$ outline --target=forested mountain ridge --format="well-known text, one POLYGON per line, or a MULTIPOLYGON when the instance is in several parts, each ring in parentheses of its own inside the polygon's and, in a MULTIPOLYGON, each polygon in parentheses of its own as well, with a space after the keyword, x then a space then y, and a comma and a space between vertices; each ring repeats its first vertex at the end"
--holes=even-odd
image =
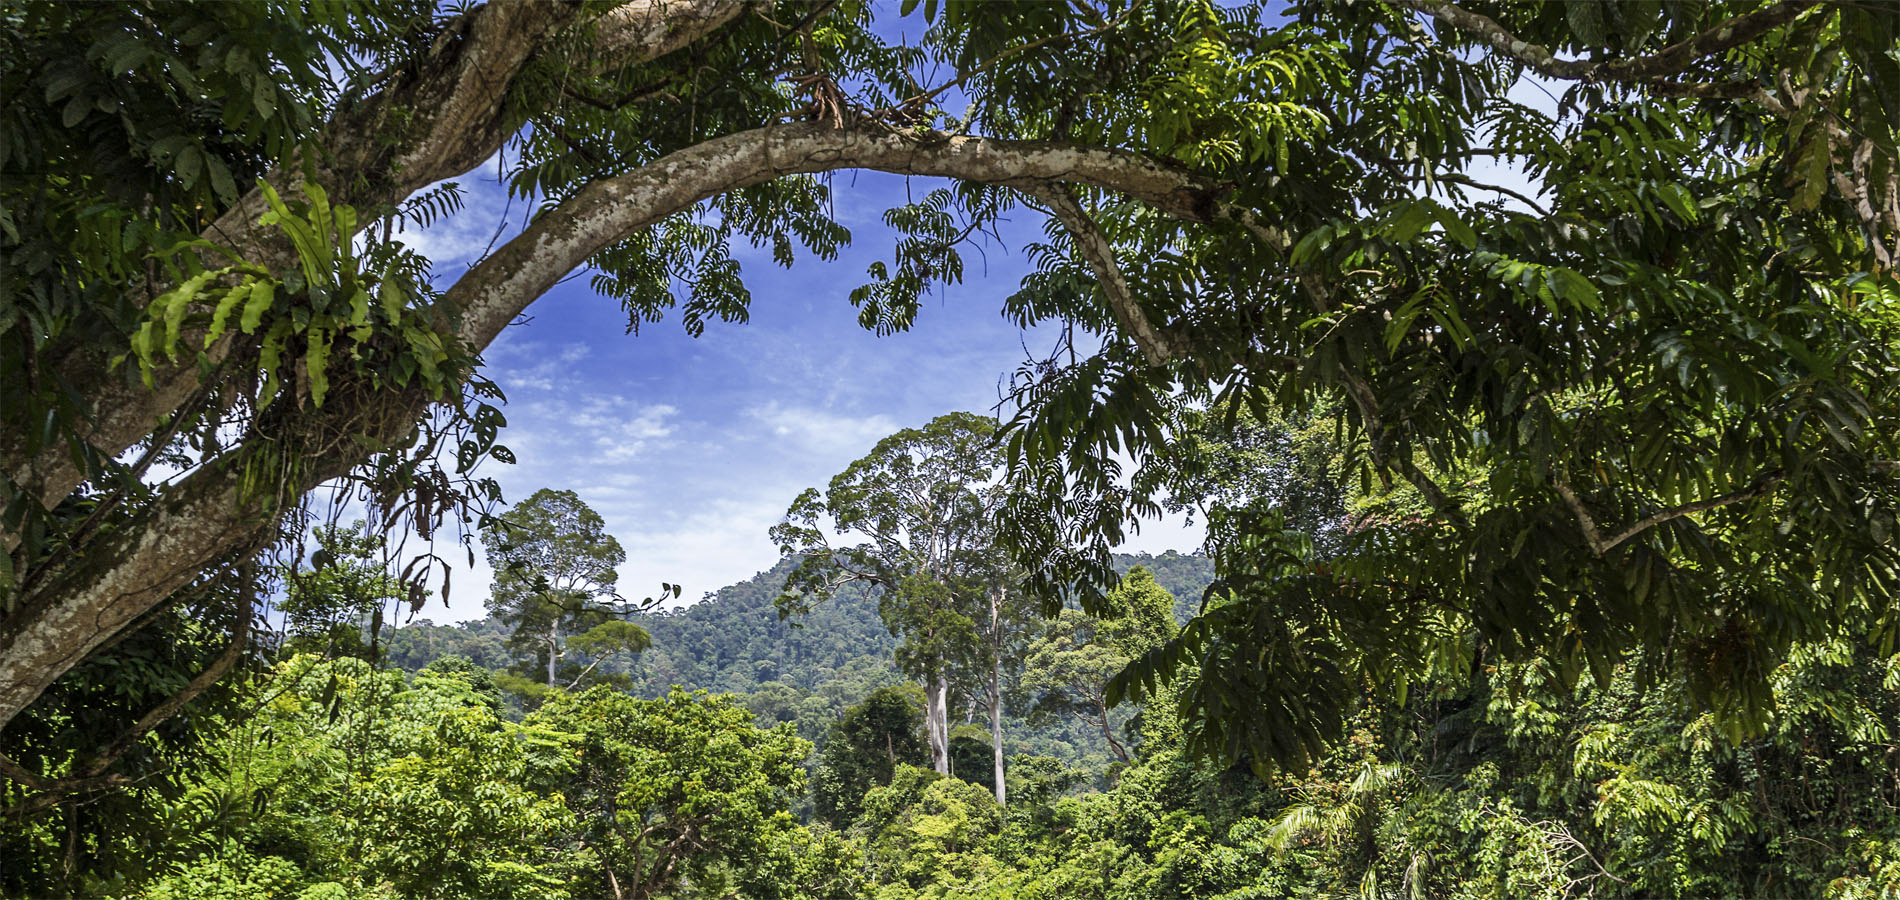
MULTIPOLYGON (((605 667, 632 677, 631 693, 645 697, 663 696, 671 685, 746 695, 766 683, 778 682, 812 692, 847 671, 859 680, 866 670, 890 669, 890 654, 896 643, 878 615, 876 600, 860 589, 848 589, 803 617, 781 619, 774 604, 792 563, 785 561, 747 580, 708 593, 700 602, 634 617, 651 634, 652 646, 627 662, 611 662, 605 667)), ((411 673, 444 656, 461 655, 482 668, 503 668, 507 663, 506 628, 491 618, 443 626, 424 619, 390 630, 387 662, 411 673)), ((1162 554, 1117 554, 1114 562, 1119 572, 1143 565, 1176 599, 1177 620, 1185 621, 1199 604, 1202 592, 1213 579, 1212 561, 1202 556, 1169 551, 1162 554)))

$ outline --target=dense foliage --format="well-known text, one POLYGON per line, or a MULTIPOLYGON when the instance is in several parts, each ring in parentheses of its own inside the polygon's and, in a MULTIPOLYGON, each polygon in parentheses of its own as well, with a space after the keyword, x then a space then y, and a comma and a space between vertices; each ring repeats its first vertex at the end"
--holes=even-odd
MULTIPOLYGON (((853 663, 881 677, 854 681, 818 656, 791 657, 764 682, 751 658, 768 656, 782 567, 690 608, 643 621, 669 623, 683 643, 717 647, 726 623, 757 621, 760 642, 710 653, 701 670, 752 690, 727 699, 669 689, 643 700, 606 686, 526 697, 506 691, 505 634, 493 627, 402 626, 388 635, 390 657, 424 662, 408 674, 351 657, 297 656, 239 689, 227 713, 190 723, 199 758, 175 762, 177 790, 139 790, 114 801, 118 828, 84 833, 77 858, 62 855, 66 824, 57 816, 16 820, 9 844, 8 893, 165 898, 499 897, 550 898, 677 896, 1140 898, 1261 896, 1602 897, 1812 896, 1832 899, 1900 897, 1900 781, 1900 661, 1845 642, 1807 645, 1773 675, 1782 704, 1763 737, 1732 743, 1711 714, 1695 712, 1685 684, 1618 669, 1608 686, 1567 688, 1544 665, 1484 664, 1475 683, 1420 685, 1403 705, 1371 698, 1347 722, 1348 739, 1307 768, 1268 774, 1201 761, 1166 695, 1115 724, 1131 758, 1086 754, 1021 722, 1007 768, 1009 805, 999 807, 986 784, 988 745, 950 779, 928 770, 918 688, 897 686, 889 650, 853 663), (453 655, 435 657, 408 634, 456 633, 488 645, 497 673, 453 655), (786 698, 815 678, 828 701, 817 716, 784 716, 786 698)), ((1175 603, 1136 562, 1209 577, 1205 559, 1132 556, 1116 607, 1143 614, 1097 622, 1072 609, 1048 624, 1025 668, 1068 674, 1167 637, 1175 603)), ((1074 704, 1074 679, 1025 678, 1026 702, 1061 711, 1074 704)), ((828 605, 831 624, 882 627, 872 603, 828 605)))
POLYGON ((1142 752, 1110 790, 999 809, 981 792, 911 768, 865 798, 864 812, 849 832, 864 838, 867 866, 881 898, 955 896, 1101 898, 1329 897, 1566 898, 1814 897, 1835 899, 1900 897, 1900 820, 1889 807, 1900 793, 1893 776, 1900 716, 1900 664, 1836 645, 1805 647, 1773 677, 1779 688, 1816 699, 1781 712, 1767 737, 1728 745, 1710 715, 1685 712, 1682 685, 1641 692, 1622 674, 1606 689, 1567 690, 1542 667, 1499 667, 1480 685, 1398 705, 1374 705, 1349 723, 1349 740, 1309 769, 1258 780, 1247 767, 1207 767, 1185 748, 1178 722, 1161 709, 1144 711, 1142 752))
POLYGON ((1486 4, 1482 11, 1423 0, 1385 4, 1294 3, 1285 21, 1257 9, 1181 9, 1171 53, 1104 66, 1076 57, 1038 72, 1048 89, 992 108, 1013 121, 1058 121, 1076 132, 1137 128, 1163 153, 1229 179, 1233 214, 1204 230, 1105 196, 1084 200, 1116 253, 1091 252, 1087 218, 1057 191, 1046 202, 1066 227, 1051 238, 1051 261, 1011 301, 1027 320, 1063 304, 1081 282, 1138 300, 1152 327, 1098 355, 1028 372, 1010 433, 1020 489, 1005 530, 1042 592, 1101 597, 1109 551, 1132 516, 1170 502, 1171 474, 1209 407, 1296 419, 1322 412, 1342 456, 1336 473, 1366 494, 1403 493, 1414 506, 1313 548, 1281 511, 1233 505, 1209 545, 1230 597, 1148 669, 1142 687, 1201 662, 1185 700, 1202 751, 1300 766, 1346 733, 1345 709, 1368 681, 1402 699, 1407 686, 1482 643, 1493 658, 1548 662, 1555 678, 1607 685, 1620 660, 1675 673, 1732 734, 1760 733, 1774 704, 1770 674, 1807 642, 1863 641, 1895 647, 1900 561, 1893 520, 1900 507, 1900 334, 1892 248, 1900 230, 1894 142, 1900 115, 1900 10, 1889 4, 1486 4))
MULTIPOLYGON (((785 810, 802 788, 805 744, 787 729, 756 730, 747 711, 725 699, 677 691, 659 700, 637 700, 603 687, 555 699, 522 723, 508 722, 486 674, 452 662, 428 667, 411 678, 349 658, 327 661, 297 655, 250 687, 256 712, 230 722, 212 742, 216 762, 184 796, 136 810, 164 836, 138 849, 161 875, 133 893, 150 898, 506 897, 543 898, 674 895, 685 883, 716 897, 730 888, 757 897, 832 897, 851 888, 852 868, 826 864, 846 850, 801 828, 785 810)), ((56 891, 28 870, 14 872, 10 892, 42 897, 56 891)), ((69 880, 64 892, 87 896, 124 893, 126 884, 69 880)))

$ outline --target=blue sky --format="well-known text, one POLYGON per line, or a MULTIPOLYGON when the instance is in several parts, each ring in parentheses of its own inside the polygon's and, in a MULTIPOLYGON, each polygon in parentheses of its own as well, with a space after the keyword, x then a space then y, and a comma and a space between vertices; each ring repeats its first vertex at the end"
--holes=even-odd
MULTIPOLYGON (((802 489, 822 485, 884 436, 954 410, 992 411, 1009 374, 1030 352, 1047 352, 1056 333, 1024 333, 1001 317, 1002 301, 1028 269, 1021 247, 1041 237, 1039 215, 1019 209, 995 239, 966 254, 966 280, 930 296, 911 332, 880 338, 858 327, 848 296, 872 261, 888 256, 893 238, 879 217, 884 209, 937 186, 932 180, 847 171, 834 181, 840 218, 854 238, 835 263, 803 258, 787 271, 750 246, 735 248, 754 298, 746 325, 709 324, 701 338, 690 338, 674 317, 629 334, 619 302, 593 293, 584 276, 562 283, 528 309, 528 321, 510 327, 485 355, 487 373, 507 394, 505 442, 519 457, 518 465, 485 464, 512 503, 543 487, 574 490, 597 511, 627 552, 618 589, 631 599, 650 596, 662 581, 681 584, 689 601, 774 564, 778 553, 765 534, 802 489)), ((438 278, 445 285, 477 258, 505 219, 508 234, 519 229, 525 204, 508 209, 492 163, 459 181, 469 193, 466 210, 407 240, 435 261, 438 278)), ((422 614, 439 622, 481 617, 490 574, 479 558, 474 571, 455 571, 449 608, 434 600, 422 614)), ((1200 544, 1201 531, 1176 521, 1153 523, 1128 549, 1190 551, 1200 544)))

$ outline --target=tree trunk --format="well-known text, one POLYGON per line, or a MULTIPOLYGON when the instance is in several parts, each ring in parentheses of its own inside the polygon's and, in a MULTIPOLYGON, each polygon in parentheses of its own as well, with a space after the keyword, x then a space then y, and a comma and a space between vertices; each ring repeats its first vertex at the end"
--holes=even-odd
POLYGON ((1126 763, 1132 762, 1130 755, 1123 745, 1114 738, 1111 727, 1109 710, 1105 700, 1097 697, 1097 707, 1100 714, 1100 729, 1111 750, 1121 762, 1126 763))
POLYGON ((556 685, 557 665, 561 655, 559 651, 560 645, 560 622, 557 616, 550 624, 546 641, 548 648, 547 670, 546 675, 548 688, 553 689, 556 685))
POLYGON ((926 686, 926 732, 935 771, 946 776, 950 774, 947 719, 948 680, 941 673, 931 675, 926 686))
POLYGON ((991 694, 989 700, 993 763, 994 793, 998 805, 1006 805, 1005 767, 1002 720, 1002 702, 1000 686, 1000 662, 996 667, 996 672, 992 675, 991 694))
POLYGON ((1004 588, 999 586, 991 592, 991 624, 992 646, 988 701, 992 744, 994 795, 999 806, 1006 804, 1005 766, 1004 758, 1002 718, 1003 714, 1002 669, 1003 643, 1001 609, 1004 588))

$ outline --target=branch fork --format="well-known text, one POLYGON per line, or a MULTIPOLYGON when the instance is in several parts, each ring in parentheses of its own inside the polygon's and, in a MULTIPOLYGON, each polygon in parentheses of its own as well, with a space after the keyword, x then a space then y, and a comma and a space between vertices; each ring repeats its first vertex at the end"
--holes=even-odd
POLYGON ((1759 476, 1747 487, 1711 498, 1673 507, 1654 513, 1607 537, 1567 479, 1561 476, 1553 481, 1554 488, 1575 516, 1586 542, 1595 556, 1601 558, 1611 550, 1650 529, 1667 521, 1758 498, 1770 492, 1786 478, 1782 472, 1774 471, 1759 476))

